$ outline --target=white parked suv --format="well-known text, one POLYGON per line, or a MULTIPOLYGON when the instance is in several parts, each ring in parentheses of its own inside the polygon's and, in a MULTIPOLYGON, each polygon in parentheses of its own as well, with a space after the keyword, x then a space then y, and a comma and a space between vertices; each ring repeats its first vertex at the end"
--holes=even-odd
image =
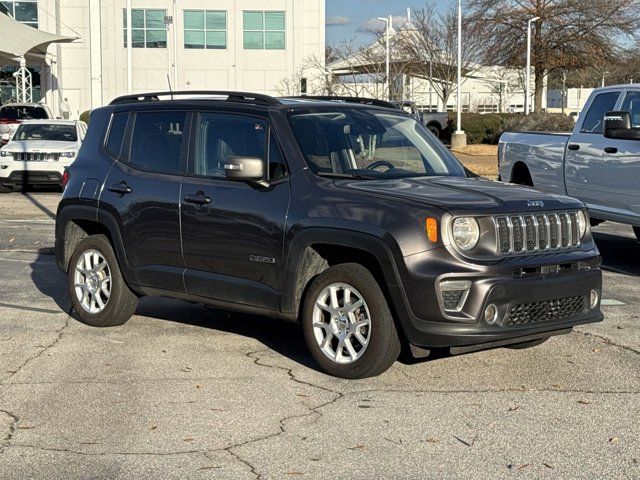
POLYGON ((55 185, 60 184, 64 171, 74 160, 86 134, 87 126, 84 122, 67 120, 30 120, 22 122, 9 142, 0 149, 0 191, 7 192, 14 190, 19 190, 28 185, 55 185))
POLYGON ((46 105, 37 103, 11 103, 0 106, 0 146, 6 144, 14 134, 20 124, 26 120, 37 120, 52 119, 53 115, 46 105))

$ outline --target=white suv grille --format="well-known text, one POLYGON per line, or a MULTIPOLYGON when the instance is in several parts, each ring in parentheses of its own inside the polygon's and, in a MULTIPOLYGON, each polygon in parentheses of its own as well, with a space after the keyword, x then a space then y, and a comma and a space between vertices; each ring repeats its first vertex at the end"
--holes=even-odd
POLYGON ((19 161, 46 162, 55 162, 59 161, 59 153, 52 153, 36 152, 38 153, 30 152, 24 152, 22 153, 14 153, 12 154, 14 161, 19 161))
POLYGON ((533 253, 575 248, 580 245, 578 218, 577 212, 561 212, 557 213, 549 213, 502 216, 495 218, 497 237, 498 253, 503 255, 533 253))

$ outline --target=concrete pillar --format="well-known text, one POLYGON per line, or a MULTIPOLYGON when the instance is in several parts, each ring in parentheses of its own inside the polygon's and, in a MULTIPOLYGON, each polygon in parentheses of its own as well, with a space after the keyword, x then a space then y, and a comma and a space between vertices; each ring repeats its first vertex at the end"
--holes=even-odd
POLYGON ((102 49, 101 26, 101 0, 89 0, 89 24, 90 62, 91 90, 91 109, 103 106, 102 69, 102 49))

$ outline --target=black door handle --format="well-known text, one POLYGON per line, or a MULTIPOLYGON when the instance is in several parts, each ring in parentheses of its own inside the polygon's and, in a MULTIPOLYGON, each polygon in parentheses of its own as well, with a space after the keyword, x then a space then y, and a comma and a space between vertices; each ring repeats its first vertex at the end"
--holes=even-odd
POLYGON ((108 190, 114 193, 116 193, 122 195, 132 193, 132 188, 127 185, 126 182, 121 182, 121 183, 108 187, 108 190))
POLYGON ((618 149, 615 147, 605 147, 604 150, 604 152, 611 154, 615 154, 618 153, 618 149))
POLYGON ((191 194, 185 196, 184 199, 185 202, 198 205, 207 205, 211 203, 211 198, 200 194, 193 195, 191 194))
POLYGON ((576 151, 580 149, 580 145, 576 144, 569 144, 567 147, 569 150, 576 151))

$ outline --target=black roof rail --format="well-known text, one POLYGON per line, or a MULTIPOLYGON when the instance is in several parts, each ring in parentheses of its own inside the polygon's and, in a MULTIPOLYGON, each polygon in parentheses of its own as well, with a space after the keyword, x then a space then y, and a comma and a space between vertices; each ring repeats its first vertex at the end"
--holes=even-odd
POLYGON ((398 107, 387 101, 370 98, 345 96, 292 96, 283 98, 296 99, 303 99, 316 100, 329 101, 358 104, 376 106, 388 108, 398 109, 398 107))
POLYGON ((122 96, 116 98, 110 102, 110 105, 118 105, 142 102, 148 102, 163 101, 159 97, 171 97, 167 100, 174 100, 178 97, 191 96, 214 96, 227 97, 222 101, 249 103, 265 105, 279 105, 282 103, 275 98, 268 95, 244 92, 228 91, 196 90, 189 90, 187 91, 170 91, 134 94, 122 96))

